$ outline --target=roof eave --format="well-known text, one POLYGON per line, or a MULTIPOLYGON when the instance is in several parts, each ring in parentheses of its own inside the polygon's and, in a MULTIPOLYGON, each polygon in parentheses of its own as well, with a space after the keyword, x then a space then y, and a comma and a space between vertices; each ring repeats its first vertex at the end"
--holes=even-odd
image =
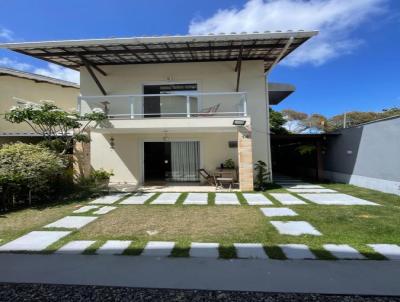
POLYGON ((180 35, 172 36, 140 37, 117 38, 97 39, 85 39, 69 40, 47 41, 13 43, 0 43, 0 48, 17 49, 22 49, 34 47, 43 47, 72 46, 87 45, 85 46, 104 44, 111 45, 115 44, 136 43, 154 43, 177 42, 195 42, 210 41, 211 38, 214 41, 254 39, 267 39, 272 38, 277 39, 281 39, 293 37, 298 38, 310 38, 318 34, 317 29, 312 31, 299 31, 275 32, 230 34, 219 34, 197 35, 180 35))

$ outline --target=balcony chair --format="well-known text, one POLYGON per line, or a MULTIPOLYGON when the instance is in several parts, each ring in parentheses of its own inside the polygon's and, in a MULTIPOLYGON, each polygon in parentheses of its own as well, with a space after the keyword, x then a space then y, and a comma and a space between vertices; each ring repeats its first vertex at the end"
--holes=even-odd
POLYGON ((200 117, 207 116, 211 116, 215 115, 215 114, 218 110, 221 104, 220 103, 210 107, 204 108, 201 110, 200 111, 198 115, 195 115, 200 117))
POLYGON ((217 185, 216 184, 214 177, 208 173, 205 169, 199 169, 198 171, 199 175, 205 179, 209 185, 213 186, 217 185))

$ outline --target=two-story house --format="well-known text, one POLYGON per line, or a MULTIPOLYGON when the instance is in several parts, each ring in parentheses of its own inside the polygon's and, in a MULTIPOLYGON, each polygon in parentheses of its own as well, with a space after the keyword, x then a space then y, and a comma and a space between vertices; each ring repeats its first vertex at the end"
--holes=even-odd
POLYGON ((113 170, 112 182, 139 184, 154 181, 187 182, 200 182, 198 170, 202 168, 211 173, 228 159, 232 159, 237 167, 240 190, 253 190, 253 168, 255 163, 261 160, 271 167, 268 110, 268 74, 277 63, 318 32, 312 31, 276 32, 208 35, 194 36, 169 36, 99 39, 4 44, 0 47, 9 49, 80 71, 81 77, 81 95, 78 100, 78 110, 84 113, 99 107, 109 116, 108 121, 91 129, 90 150, 85 158, 92 168, 113 170))

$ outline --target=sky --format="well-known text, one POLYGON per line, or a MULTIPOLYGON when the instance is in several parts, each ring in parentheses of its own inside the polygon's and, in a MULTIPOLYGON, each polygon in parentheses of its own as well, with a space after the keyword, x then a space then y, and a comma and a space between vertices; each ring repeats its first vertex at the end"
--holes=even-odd
MULTIPOLYGON (((269 76, 270 82, 287 82, 296 86, 296 91, 274 109, 292 109, 309 113, 320 113, 329 117, 347 111, 376 111, 400 105, 400 0, 214 0, 191 1, 185 0, 71 0, 65 1, 43 0, 8 0, 0 3, 0 42, 20 42, 52 40, 184 34, 220 33, 286 30, 320 30, 319 35, 307 42, 276 66, 269 76)), ((0 50, 0 66, 19 69, 72 81, 80 82, 77 72, 5 50, 0 50)))

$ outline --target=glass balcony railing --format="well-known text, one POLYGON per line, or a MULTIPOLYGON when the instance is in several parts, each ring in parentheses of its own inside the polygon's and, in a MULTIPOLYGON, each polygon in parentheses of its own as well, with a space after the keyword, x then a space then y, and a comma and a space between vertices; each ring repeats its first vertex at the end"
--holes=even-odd
POLYGON ((98 96, 82 96, 78 97, 78 111, 82 114, 90 112, 95 108, 101 108, 107 115, 111 119, 132 119, 155 118, 187 118, 210 117, 240 117, 247 116, 247 96, 245 92, 218 92, 214 93, 196 92, 191 92, 185 93, 144 94, 138 95, 120 95, 98 96))

